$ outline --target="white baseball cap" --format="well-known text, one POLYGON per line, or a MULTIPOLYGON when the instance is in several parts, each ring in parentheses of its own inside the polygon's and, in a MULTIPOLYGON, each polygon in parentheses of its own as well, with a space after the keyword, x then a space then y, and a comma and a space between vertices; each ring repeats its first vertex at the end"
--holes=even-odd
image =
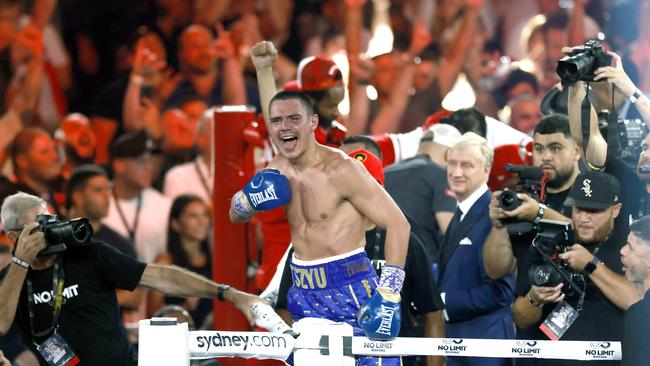
POLYGON ((446 147, 451 148, 457 139, 461 137, 461 134, 458 129, 451 125, 443 123, 438 123, 431 126, 423 135, 420 141, 423 142, 432 142, 437 143, 446 147))

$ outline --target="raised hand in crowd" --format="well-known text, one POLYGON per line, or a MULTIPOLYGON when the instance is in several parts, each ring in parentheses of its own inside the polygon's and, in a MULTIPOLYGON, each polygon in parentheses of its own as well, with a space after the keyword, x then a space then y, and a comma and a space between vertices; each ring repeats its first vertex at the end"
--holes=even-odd
POLYGON ((410 40, 410 45, 407 53, 411 56, 416 56, 420 54, 432 41, 432 37, 431 33, 423 20, 418 20, 414 23, 413 27, 410 40))
POLYGON ((363 56, 351 55, 348 59, 350 66, 350 74, 354 76, 359 84, 367 84, 372 77, 375 69, 375 64, 373 60, 363 56))
POLYGON ((143 39, 140 39, 136 45, 133 64, 129 82, 125 96, 123 114, 124 125, 127 130, 136 131, 146 128, 153 138, 160 137, 162 133, 159 124, 155 119, 159 119, 159 105, 163 102, 157 92, 159 86, 162 80, 160 76, 162 71, 166 66, 166 61, 161 59, 153 52, 145 46, 143 39))
POLYGON ((260 29, 259 19, 257 15, 251 13, 247 13, 241 17, 241 19, 231 25, 229 29, 236 55, 241 68, 245 68, 248 64, 250 60, 250 52, 253 45, 260 42, 264 39, 260 29))
POLYGON ((402 55, 403 64, 399 75, 395 82, 395 84, 388 97, 382 104, 382 108, 370 125, 370 132, 373 134, 378 134, 386 132, 396 132, 399 126, 403 114, 406 109, 411 94, 407 91, 413 87, 415 75, 416 67, 419 62, 416 58, 432 42, 432 37, 423 20, 417 20, 414 24, 411 32, 410 45, 408 51, 402 55))
POLYGON ((132 76, 153 77, 155 73, 158 73, 166 67, 166 61, 158 58, 156 54, 146 47, 143 39, 141 39, 137 42, 134 60, 131 72, 132 76))
POLYGON ((44 52, 43 35, 43 29, 31 21, 17 33, 12 44, 11 54, 11 58, 14 65, 25 63, 31 60, 35 57, 42 57, 44 52))
POLYGON ((238 61, 236 50, 230 32, 225 30, 221 22, 215 23, 216 37, 210 50, 211 54, 217 58, 223 60, 221 71, 223 75, 223 86, 222 91, 224 99, 229 104, 242 105, 247 103, 247 99, 242 69, 238 61))
POLYGON ((222 23, 217 22, 215 26, 216 33, 217 37, 215 39, 212 46, 211 51, 213 55, 220 59, 228 59, 234 57, 236 54, 235 46, 230 35, 230 32, 225 30, 222 23))

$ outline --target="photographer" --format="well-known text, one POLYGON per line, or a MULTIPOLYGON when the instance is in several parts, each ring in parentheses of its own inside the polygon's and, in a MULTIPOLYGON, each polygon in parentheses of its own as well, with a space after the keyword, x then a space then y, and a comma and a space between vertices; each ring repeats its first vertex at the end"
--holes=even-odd
POLYGON ((39 356, 43 366, 48 355, 64 353, 66 358, 72 360, 79 359, 82 365, 136 365, 136 357, 127 340, 119 319, 115 289, 133 290, 137 286, 148 287, 170 295, 182 297, 192 296, 228 299, 252 321, 251 306, 262 301, 258 297, 240 292, 225 285, 220 285, 178 267, 146 264, 127 257, 103 242, 90 241, 91 229, 76 222, 52 223, 48 214, 46 203, 40 198, 21 192, 5 198, 0 215, 4 229, 15 246, 13 262, 0 273, 0 333, 4 334, 15 324, 25 340, 39 356), (54 253, 62 241, 69 247, 66 251, 54 253))
POLYGON ((644 196, 642 184, 638 177, 645 181, 646 176, 641 172, 643 151, 641 151, 637 167, 638 178, 634 173, 632 167, 635 162, 637 142, 633 137, 646 132, 645 127, 631 120, 621 120, 616 113, 626 98, 635 107, 645 122, 650 121, 650 104, 647 97, 642 94, 632 82, 623 69, 621 57, 612 52, 605 52, 597 42, 589 41, 583 46, 571 48, 566 47, 562 50, 567 56, 558 62, 558 72, 562 78, 563 84, 568 86, 568 112, 572 136, 583 149, 585 162, 588 169, 605 171, 619 178, 624 187, 622 197, 623 211, 616 223, 617 229, 623 229, 626 235, 628 222, 647 213, 647 199, 642 203, 638 196, 644 196), (598 114, 607 115, 606 138, 602 135, 598 114), (587 93, 592 94, 595 98, 587 99, 587 93), (580 65, 574 68, 572 64, 580 65))
MULTIPOLYGON (((569 221, 567 217, 570 213, 563 205, 570 189, 579 173, 578 162, 580 158, 580 151, 571 134, 567 117, 559 114, 555 114, 543 117, 536 127, 534 132, 533 165, 543 169, 547 180, 546 185, 544 202, 539 202, 522 192, 516 196, 522 201, 519 206, 510 212, 499 207, 498 200, 501 195, 500 191, 494 192, 490 205, 490 215, 493 225, 484 247, 483 258, 486 273, 493 279, 498 279, 518 268, 518 273, 524 273, 528 267, 528 249, 535 233, 514 233, 510 237, 502 220, 507 219, 528 222, 537 222, 542 219, 569 221)), ((518 294, 521 282, 518 278, 517 289, 518 294)), ((527 291, 527 281, 523 291, 527 291)))
MULTIPOLYGON (((614 233, 614 220, 621 212, 620 189, 617 179, 606 173, 591 171, 578 175, 565 204, 572 208, 572 221, 576 245, 568 238, 564 244, 557 240, 552 244, 558 248, 559 257, 553 261, 577 287, 570 286, 566 279, 532 285, 526 296, 517 298, 513 307, 515 321, 521 330, 518 339, 547 339, 609 341, 620 341, 622 337, 623 311, 640 298, 636 288, 622 276, 623 270, 619 252, 626 239, 614 233), (575 318, 573 322, 567 321, 564 327, 558 328, 552 325, 560 307, 569 315, 568 319, 575 318)), ((538 276, 544 270, 538 265, 545 262, 534 247, 535 254, 531 260, 532 276, 527 272, 519 275, 537 281, 544 276, 538 276)), ((572 365, 581 363, 576 361, 525 360, 521 365, 572 365)), ((602 361, 601 365, 618 365, 618 361, 602 361)), ((544 253, 549 257, 553 257, 551 253, 544 253)))

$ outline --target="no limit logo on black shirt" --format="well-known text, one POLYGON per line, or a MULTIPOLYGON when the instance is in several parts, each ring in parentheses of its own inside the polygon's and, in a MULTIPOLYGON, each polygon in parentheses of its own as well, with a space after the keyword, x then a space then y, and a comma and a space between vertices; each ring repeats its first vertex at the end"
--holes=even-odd
MULTIPOLYGON (((47 291, 43 291, 38 293, 34 293, 33 301, 36 305, 45 303, 53 305, 54 294, 52 290, 47 291)), ((65 303, 68 299, 80 296, 78 291, 79 285, 75 284, 65 287, 62 293, 63 297, 63 303, 65 303)))

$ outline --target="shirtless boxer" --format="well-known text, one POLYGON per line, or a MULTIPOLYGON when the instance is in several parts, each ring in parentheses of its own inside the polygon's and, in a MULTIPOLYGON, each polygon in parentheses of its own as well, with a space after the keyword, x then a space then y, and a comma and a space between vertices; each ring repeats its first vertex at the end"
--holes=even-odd
MULTIPOLYGON (((286 205, 292 240, 295 251, 291 264, 294 285, 288 293, 288 309, 295 321, 304 317, 318 317, 348 323, 354 327, 356 336, 364 334, 372 339, 385 340, 392 339, 398 334, 400 318, 399 295, 404 278, 404 266, 410 229, 409 224, 396 204, 360 163, 339 150, 316 143, 314 131, 318 125, 318 118, 309 102, 301 92, 283 91, 271 98, 267 126, 273 143, 279 151, 267 168, 258 172, 244 188, 233 196, 229 217, 233 223, 245 223, 257 212, 286 205), (385 250, 386 263, 378 279, 364 250, 365 232, 369 220, 387 231, 385 250)), ((377 364, 377 358, 361 357, 360 365, 377 364)), ((399 364, 399 358, 381 360, 383 365, 399 364)))

